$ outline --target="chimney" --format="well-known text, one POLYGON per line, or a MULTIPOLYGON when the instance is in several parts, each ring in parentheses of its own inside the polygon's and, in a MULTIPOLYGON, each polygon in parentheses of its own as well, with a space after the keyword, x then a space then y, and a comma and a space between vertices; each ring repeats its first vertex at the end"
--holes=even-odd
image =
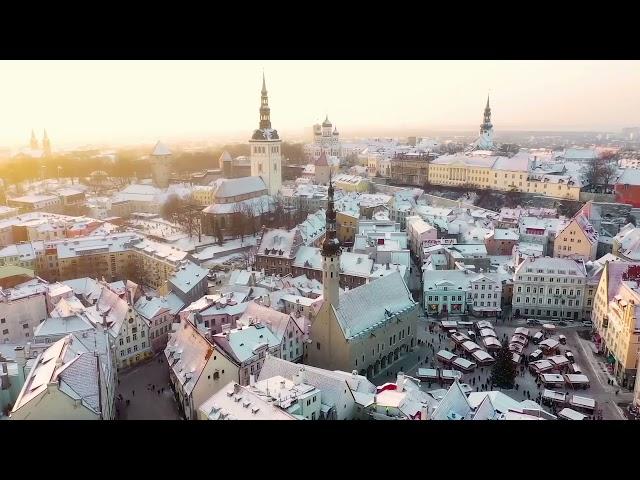
POLYGON ((405 383, 404 373, 400 371, 399 373, 398 371, 396 383, 397 387, 396 391, 400 392, 404 392, 404 381, 405 383))
POLYGON ((420 410, 421 414, 421 420, 428 420, 428 407, 425 405, 423 405, 420 410))
POLYGON ((14 348, 15 354, 15 359, 18 369, 18 379, 21 387, 24 384, 25 378, 25 371, 26 361, 25 350, 23 346, 18 346, 14 348))

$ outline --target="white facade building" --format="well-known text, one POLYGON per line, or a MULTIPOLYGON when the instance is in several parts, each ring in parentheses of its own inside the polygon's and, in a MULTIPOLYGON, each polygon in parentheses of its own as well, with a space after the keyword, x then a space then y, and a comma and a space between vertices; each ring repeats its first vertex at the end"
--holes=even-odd
POLYGON ((33 331, 47 316, 46 299, 45 295, 46 285, 34 279, 11 289, 0 289, 0 343, 24 343, 32 341, 33 331))
POLYGON ((521 315, 526 317, 559 319, 582 319, 585 303, 585 291, 587 280, 586 270, 583 262, 571 259, 544 257, 528 257, 517 268, 514 275, 514 286, 512 308, 514 315, 521 315))

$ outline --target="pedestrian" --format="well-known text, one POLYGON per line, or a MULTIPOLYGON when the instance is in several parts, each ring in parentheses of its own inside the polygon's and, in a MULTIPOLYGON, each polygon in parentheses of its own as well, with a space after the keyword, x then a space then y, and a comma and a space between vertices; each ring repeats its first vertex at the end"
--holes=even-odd
POLYGON ((160 395, 160 391, 158 388, 157 393, 159 397, 160 395))
POLYGON ((616 390, 615 395, 618 395, 619 394, 619 390, 620 389, 616 390))
POLYGON ((135 396, 135 390, 132 390, 132 396, 135 396))
POLYGON ((130 402, 130 401, 128 398, 126 401, 126 406, 129 406, 130 402))

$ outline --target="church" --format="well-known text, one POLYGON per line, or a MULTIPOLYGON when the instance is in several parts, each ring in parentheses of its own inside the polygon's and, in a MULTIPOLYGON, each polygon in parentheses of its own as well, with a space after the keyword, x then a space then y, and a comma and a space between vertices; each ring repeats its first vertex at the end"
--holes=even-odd
POLYGON ((474 149, 485 150, 494 150, 493 135, 493 126, 491 122, 491 110, 489 102, 489 97, 488 95, 486 106, 484 111, 484 115, 483 122, 480 127, 479 137, 473 145, 474 149))
POLYGON ((264 73, 261 94, 260 117, 259 128, 255 130, 250 140, 250 150, 251 176, 257 176, 261 177, 267 187, 268 194, 272 196, 277 195, 282 185, 281 142, 277 130, 273 129, 271 125, 270 114, 270 108, 268 104, 268 98, 264 73))
POLYGON ((334 188, 330 179, 328 191, 328 205, 326 215, 326 234, 321 248, 322 264, 323 295, 314 306, 316 313, 312 319, 305 363, 330 370, 356 371, 370 378, 397 361, 416 346, 416 336, 418 308, 399 271, 340 294, 339 286, 341 246, 336 234, 336 212, 334 208, 334 188))
POLYGON ((341 145, 339 139, 339 133, 329 120, 327 115, 322 125, 316 123, 313 127, 313 143, 305 144, 303 148, 307 160, 311 162, 316 162, 324 152, 327 156, 341 157, 341 145))

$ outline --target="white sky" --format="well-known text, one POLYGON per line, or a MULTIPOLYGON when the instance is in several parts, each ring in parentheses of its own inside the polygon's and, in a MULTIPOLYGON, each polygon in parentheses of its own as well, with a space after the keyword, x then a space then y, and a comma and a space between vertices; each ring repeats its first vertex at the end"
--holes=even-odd
POLYGON ((536 130, 613 130, 640 124, 640 61, 0 61, 0 119, 0 146, 25 146, 33 127, 40 139, 45 127, 54 145, 106 142, 151 143, 160 138, 169 141, 184 138, 197 138, 224 141, 229 134, 248 139, 253 129, 257 127, 262 68, 266 73, 273 124, 284 136, 297 134, 324 118, 325 111, 344 137, 348 137, 350 130, 368 128, 396 130, 404 128, 445 129, 478 129, 487 94, 490 90, 495 130, 531 129, 536 130))

